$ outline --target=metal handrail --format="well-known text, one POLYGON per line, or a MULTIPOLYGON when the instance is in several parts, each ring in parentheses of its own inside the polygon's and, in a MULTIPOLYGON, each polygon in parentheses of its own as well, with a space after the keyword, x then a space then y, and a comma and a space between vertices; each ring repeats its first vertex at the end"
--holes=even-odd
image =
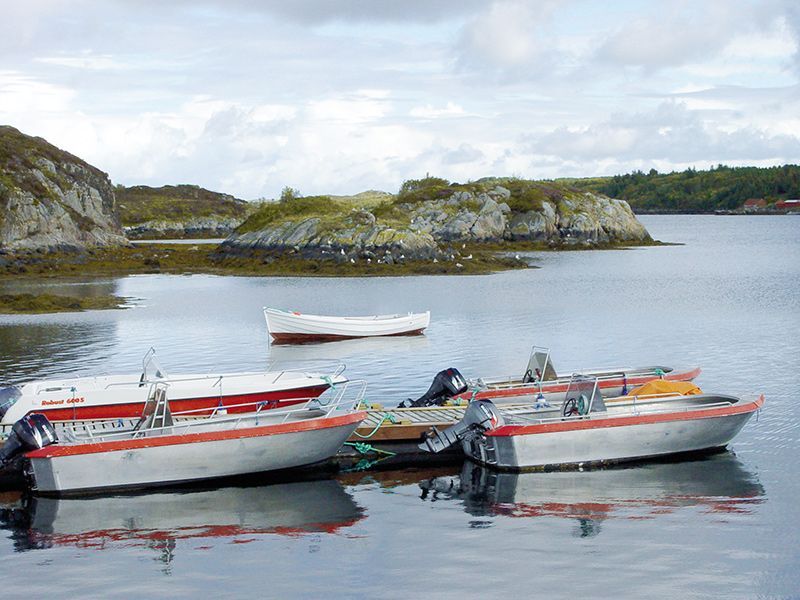
POLYGON ((330 373, 329 377, 336 377, 342 374, 346 369, 346 365, 341 361, 334 359, 304 359, 306 360, 293 361, 294 367, 277 369, 276 366, 283 365, 282 361, 277 361, 269 363, 268 367, 272 373, 279 370, 282 376, 284 373, 301 372, 309 372, 326 371, 330 373))
MULTIPOLYGON (((657 407, 641 410, 631 410, 628 415, 609 412, 598 412, 585 415, 563 416, 534 419, 530 419, 530 423, 535 424, 542 424, 589 420, 600 420, 630 416, 636 416, 642 414, 656 414, 674 412, 689 412, 730 406, 738 401, 723 401, 705 404, 705 405, 657 407)), ((534 413, 527 413, 515 412, 512 416, 525 418, 534 413)), ((679 396, 685 398, 692 396, 679 396)))
MULTIPOLYGON (((189 419, 164 427, 154 427, 135 431, 128 430, 96 436, 92 433, 92 428, 84 425, 83 434, 73 426, 71 430, 73 438, 76 442, 94 443, 127 438, 134 434, 141 435, 145 433, 158 435, 186 435, 194 428, 198 428, 212 423, 218 425, 233 424, 229 429, 235 430, 239 428, 243 421, 257 420, 266 416, 272 418, 283 417, 279 423, 286 423, 294 415, 316 408, 323 411, 323 415, 314 418, 325 418, 344 407, 351 413, 362 400, 366 390, 366 382, 362 380, 352 381, 340 386, 332 400, 323 406, 313 406, 314 402, 319 402, 319 398, 309 398, 301 407, 284 409, 270 409, 262 411, 263 405, 253 412, 224 416, 219 416, 215 409, 214 413, 203 418, 189 419), (350 386, 357 387, 355 398, 351 400, 344 398, 350 386)), ((173 416, 185 416, 192 411, 183 411, 179 413, 173 413, 173 416)), ((159 384, 153 384, 152 389, 159 384)))
MULTIPOLYGON (((132 380, 107 384, 104 389, 108 389, 113 387, 140 386, 140 384, 148 385, 161 382, 170 383, 176 383, 211 380, 215 380, 211 387, 219 385, 223 379, 232 379, 257 376, 271 375, 275 371, 254 371, 240 373, 199 375, 191 377, 173 377, 158 379, 132 380)), ((344 367, 330 375, 323 373, 312 373, 299 369, 287 369, 280 372, 269 383, 274 384, 287 373, 306 373, 312 377, 320 378, 325 377, 333 378, 339 376, 344 371, 344 367)))
MULTIPOLYGON (((536 387, 540 384, 552 384, 560 382, 567 382, 571 379, 572 375, 564 375, 557 373, 557 379, 534 382, 522 383, 522 378, 513 375, 494 377, 484 377, 480 378, 487 387, 492 387, 501 389, 509 387, 536 387)), ((662 370, 667 374, 675 369, 671 367, 666 367, 655 366, 651 367, 613 370, 607 370, 601 369, 591 372, 603 374, 591 375, 601 381, 619 376, 636 377, 653 374, 655 377, 657 369, 662 370)), ((470 379, 469 383, 474 385, 477 379, 470 379)), ((582 374, 580 371, 573 374, 582 374)))

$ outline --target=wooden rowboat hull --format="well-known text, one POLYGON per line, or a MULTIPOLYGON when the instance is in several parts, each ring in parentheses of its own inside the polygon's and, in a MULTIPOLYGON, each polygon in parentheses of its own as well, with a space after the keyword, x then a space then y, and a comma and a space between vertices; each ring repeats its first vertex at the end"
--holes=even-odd
POLYGON ((274 340, 282 343, 333 340, 367 337, 414 335, 420 334, 428 327, 430 320, 430 312, 413 314, 381 315, 362 317, 340 317, 304 314, 274 309, 265 308, 264 312, 269 333, 274 340))

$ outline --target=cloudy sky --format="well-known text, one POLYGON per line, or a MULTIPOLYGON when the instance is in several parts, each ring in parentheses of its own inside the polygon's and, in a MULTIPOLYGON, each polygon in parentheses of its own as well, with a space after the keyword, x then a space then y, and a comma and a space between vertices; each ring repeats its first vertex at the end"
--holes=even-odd
POLYGON ((615 1, 557 0, 127 0, 3 0, 0 28, 0 122, 44 138, 108 172, 114 183, 159 185, 189 182, 249 199, 276 196, 286 184, 305 193, 354 193, 368 189, 396 191, 403 180, 431 174, 462 182, 493 174, 534 178, 604 175, 653 168, 663 171, 715 165, 770 165, 800 162, 800 3, 796 0, 615 1))

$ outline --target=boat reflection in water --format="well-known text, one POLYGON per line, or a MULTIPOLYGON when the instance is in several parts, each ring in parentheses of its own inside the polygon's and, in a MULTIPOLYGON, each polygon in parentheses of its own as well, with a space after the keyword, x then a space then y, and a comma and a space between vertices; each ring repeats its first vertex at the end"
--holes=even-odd
POLYGON ((764 490, 754 474, 748 472, 733 454, 726 452, 694 460, 675 462, 661 462, 586 471, 567 471, 524 473, 511 473, 492 471, 469 461, 465 461, 460 475, 435 477, 420 483, 423 500, 451 499, 462 502, 466 512, 475 516, 530 518, 544 517, 577 519, 577 527, 573 533, 579 537, 593 537, 601 531, 601 524, 608 519, 651 519, 689 507, 714 515, 722 516, 750 512, 764 500, 764 490))
POLYGON ((86 549, 102 549, 118 543, 127 547, 140 545, 161 551, 161 560, 170 563, 178 540, 197 538, 222 538, 228 541, 244 542, 260 535, 300 536, 309 533, 340 534, 364 517, 364 511, 337 480, 296 481, 256 487, 230 487, 208 490, 195 490, 123 496, 67 499, 47 498, 24 498, 19 495, 0 496, 0 527, 11 529, 16 551, 64 546, 74 546, 86 549))

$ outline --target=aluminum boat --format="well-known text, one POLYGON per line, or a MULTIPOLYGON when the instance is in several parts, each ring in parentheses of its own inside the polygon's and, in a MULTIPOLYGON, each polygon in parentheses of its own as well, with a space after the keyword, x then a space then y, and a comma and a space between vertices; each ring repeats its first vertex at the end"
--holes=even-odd
POLYGON ((162 486, 209 479, 288 469, 315 464, 332 457, 352 433, 366 414, 356 408, 363 398, 364 382, 343 385, 327 399, 310 400, 300 407, 257 411, 234 415, 217 412, 205 417, 177 421, 173 418, 167 398, 168 384, 154 383, 140 420, 132 429, 107 433, 88 426, 64 430, 57 439, 51 424, 41 414, 30 415, 17 422, 0 454, 0 462, 7 463, 20 451, 25 451, 32 489, 41 494, 65 494, 162 486), (353 384, 357 393, 349 393, 353 384))
POLYGON ((469 379, 467 391, 459 395, 459 399, 490 399, 496 402, 520 402, 523 397, 544 395, 549 402, 562 402, 573 375, 580 375, 597 379, 598 385, 605 396, 621 396, 627 394, 630 389, 656 379, 662 379, 670 381, 692 381, 702 372, 699 367, 678 368, 661 365, 634 367, 614 367, 583 369, 559 373, 554 369, 549 348, 534 346, 523 375, 469 379))
POLYGON ((434 428, 419 448, 437 453, 459 442, 467 457, 493 468, 504 470, 535 470, 544 468, 614 463, 725 447, 739 432, 750 418, 764 404, 764 396, 749 399, 717 394, 660 394, 628 397, 627 401, 604 402, 596 379, 577 377, 571 382, 564 401, 560 406, 539 408, 532 405, 505 411, 488 400, 477 400, 469 403, 462 421, 443 431, 434 428))

